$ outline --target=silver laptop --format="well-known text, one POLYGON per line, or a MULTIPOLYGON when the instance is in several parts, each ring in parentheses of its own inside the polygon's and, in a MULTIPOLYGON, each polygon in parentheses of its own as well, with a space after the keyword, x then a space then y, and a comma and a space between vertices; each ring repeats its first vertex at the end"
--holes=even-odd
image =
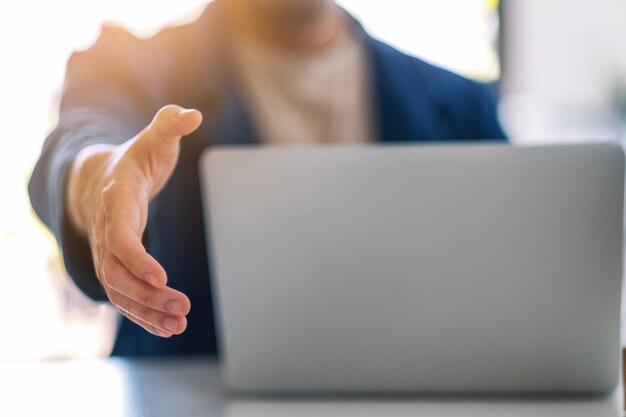
POLYGON ((610 144, 519 148, 506 145, 364 145, 360 146, 213 148, 201 156, 201 176, 216 300, 225 385, 233 391, 253 392, 605 392, 617 386, 620 364, 620 309, 622 270, 624 154, 619 147, 610 144))

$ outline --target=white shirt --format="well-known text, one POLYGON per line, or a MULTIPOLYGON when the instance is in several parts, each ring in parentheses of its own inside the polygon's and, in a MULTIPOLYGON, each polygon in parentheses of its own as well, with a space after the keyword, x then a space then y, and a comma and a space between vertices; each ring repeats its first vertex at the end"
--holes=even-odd
POLYGON ((372 139, 371 103, 365 48, 362 42, 351 32, 343 30, 341 35, 324 50, 311 54, 304 54, 292 51, 277 50, 250 39, 239 39, 235 46, 235 58, 237 73, 244 98, 251 112, 252 119, 257 128, 264 143, 277 144, 352 143, 364 143, 372 139))

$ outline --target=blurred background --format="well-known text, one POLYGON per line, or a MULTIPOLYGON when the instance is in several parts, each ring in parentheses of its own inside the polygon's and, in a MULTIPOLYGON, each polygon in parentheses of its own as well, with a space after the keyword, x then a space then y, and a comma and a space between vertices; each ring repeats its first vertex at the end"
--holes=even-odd
MULTIPOLYGON (((194 19, 201 11, 207 0, 148 1, 144 0, 120 1, 35 0, 26 2, 4 2, 0 7, 0 104, 4 149, 0 156, 0 298, 0 315, 5 323, 0 342, 0 361, 103 356, 110 352, 117 316, 109 306, 92 303, 68 282, 54 241, 32 214, 26 192, 27 181, 44 139, 55 123, 65 64, 72 51, 86 48, 96 39, 102 22, 120 25, 140 36, 150 36, 166 25, 180 24, 194 19)), ((493 83, 500 95, 500 117, 513 142, 520 143, 573 142, 607 140, 621 143, 626 137, 626 1, 539 0, 339 0, 340 4, 356 16, 372 34, 403 50, 474 79, 493 83)))

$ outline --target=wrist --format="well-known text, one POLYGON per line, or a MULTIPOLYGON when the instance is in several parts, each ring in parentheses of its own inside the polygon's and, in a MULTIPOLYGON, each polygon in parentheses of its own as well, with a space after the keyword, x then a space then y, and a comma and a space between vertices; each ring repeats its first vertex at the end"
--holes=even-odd
POLYGON ((87 235, 95 202, 95 198, 98 198, 98 189, 103 180, 112 154, 116 148, 114 145, 102 144, 87 146, 79 152, 74 159, 69 170, 66 186, 66 208, 72 225, 81 235, 87 235))

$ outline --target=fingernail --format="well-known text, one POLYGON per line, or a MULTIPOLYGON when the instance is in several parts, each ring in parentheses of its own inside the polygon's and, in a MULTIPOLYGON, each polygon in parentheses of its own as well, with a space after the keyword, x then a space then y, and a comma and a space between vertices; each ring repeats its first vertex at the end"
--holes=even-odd
POLYGON ((181 302, 174 300, 170 301, 166 304, 166 309, 169 313, 177 315, 182 315, 183 313, 183 307, 181 302))
POLYGON ((162 320, 162 324, 165 329, 173 333, 176 331, 177 327, 177 320, 174 318, 170 317, 166 317, 162 320))
POLYGON ((177 115, 178 118, 182 118, 191 113, 195 112, 195 110, 193 109, 186 109, 179 111, 179 113, 177 115))

